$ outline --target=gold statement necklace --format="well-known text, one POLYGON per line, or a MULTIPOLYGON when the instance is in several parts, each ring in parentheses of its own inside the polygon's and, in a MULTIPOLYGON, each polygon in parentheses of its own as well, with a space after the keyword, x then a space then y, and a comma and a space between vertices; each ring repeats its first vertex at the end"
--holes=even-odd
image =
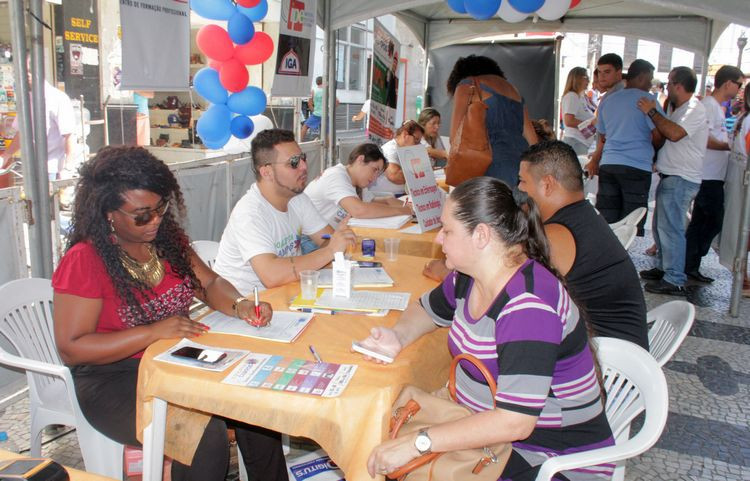
POLYGON ((141 263, 129 255, 124 249, 120 248, 120 260, 122 265, 132 278, 150 286, 154 287, 160 283, 165 274, 164 266, 157 256, 156 251, 153 245, 149 243, 148 248, 150 256, 149 260, 144 263, 141 263))

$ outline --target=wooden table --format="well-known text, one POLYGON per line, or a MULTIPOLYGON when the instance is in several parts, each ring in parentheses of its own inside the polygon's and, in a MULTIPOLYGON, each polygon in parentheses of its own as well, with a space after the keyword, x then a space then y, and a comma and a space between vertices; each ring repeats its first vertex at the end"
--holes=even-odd
MULTIPOLYGON (((364 228, 358 227, 351 227, 357 236, 359 244, 356 249, 354 257, 358 257, 361 253, 361 239, 370 238, 376 240, 376 255, 380 256, 385 254, 384 238, 396 238, 400 239, 399 246, 399 255, 415 256, 432 259, 435 258, 444 258, 441 246, 434 241, 440 229, 434 229, 424 233, 416 234, 403 233, 396 229, 364 228)), ((405 228, 416 224, 408 224, 401 228, 405 228)))
MULTIPOLYGON (((359 364, 356 374, 342 395, 334 399, 221 384, 221 380, 230 372, 215 373, 154 361, 153 357, 174 345, 176 340, 162 340, 149 347, 142 360, 139 373, 137 431, 143 434, 144 452, 144 481, 160 480, 163 452, 174 457, 191 455, 196 445, 184 446, 186 427, 191 423, 201 428, 209 413, 258 425, 293 435, 311 438, 320 444, 343 471, 349 481, 371 481, 365 467, 370 450, 386 437, 392 404, 404 385, 414 384, 428 390, 436 389, 446 382, 450 358, 447 348, 447 329, 436 330, 405 349, 392 364, 384 366, 365 361, 360 355, 350 352, 351 341, 365 338, 373 325, 394 325, 400 315, 397 311, 383 318, 351 315, 318 315, 295 343, 287 344, 219 334, 206 334, 197 339, 199 343, 230 348, 242 348, 257 352, 309 359, 308 345, 313 345, 325 362, 359 364), (180 436, 170 430, 171 422, 188 409, 193 420, 179 422, 180 436)), ((423 293, 435 287, 436 283, 420 275, 425 258, 400 255, 397 262, 383 261, 383 251, 377 257, 395 280, 395 286, 386 290, 411 292, 413 302, 423 293)), ((262 292, 261 299, 271 303, 276 310, 288 310, 288 301, 299 293, 298 282, 262 292)))
MULTIPOLYGON (((65 467, 65 469, 69 476, 70 481, 115 481, 114 478, 107 477, 86 472, 71 468, 65 467)), ((0 449, 0 461, 22 458, 29 458, 26 456, 0 449)))

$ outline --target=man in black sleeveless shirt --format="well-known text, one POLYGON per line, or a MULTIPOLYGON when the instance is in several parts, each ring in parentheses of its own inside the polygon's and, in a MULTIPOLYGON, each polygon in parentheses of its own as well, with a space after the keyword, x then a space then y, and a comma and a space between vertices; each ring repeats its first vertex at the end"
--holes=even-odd
POLYGON ((584 197, 583 186, 583 173, 576 154, 570 146, 560 141, 546 141, 530 147, 522 156, 519 174, 520 178, 519 189, 529 195, 539 207, 550 246, 551 262, 563 277, 569 294, 591 325, 596 335, 624 339, 648 349, 648 333, 646 323, 646 307, 637 272, 627 252, 620 243, 607 223, 584 197))

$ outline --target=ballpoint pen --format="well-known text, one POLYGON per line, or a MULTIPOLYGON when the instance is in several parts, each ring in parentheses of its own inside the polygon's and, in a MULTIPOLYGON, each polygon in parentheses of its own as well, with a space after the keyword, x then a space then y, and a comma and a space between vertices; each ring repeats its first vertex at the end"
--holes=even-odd
POLYGON ((313 356, 317 364, 318 363, 323 363, 322 359, 321 358, 318 354, 313 345, 309 345, 309 349, 313 356))
POLYGON ((258 298, 258 290, 257 286, 254 286, 253 290, 254 296, 254 302, 256 319, 259 323, 261 316, 261 311, 258 298))

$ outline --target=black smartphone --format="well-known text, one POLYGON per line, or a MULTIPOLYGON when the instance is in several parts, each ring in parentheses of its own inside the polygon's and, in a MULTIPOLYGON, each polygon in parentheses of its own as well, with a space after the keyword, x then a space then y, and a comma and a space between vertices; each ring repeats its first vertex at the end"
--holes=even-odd
POLYGON ((171 356, 180 357, 210 364, 214 364, 224 359, 227 355, 226 353, 218 350, 202 349, 190 346, 185 346, 171 353, 171 356))
POLYGON ((366 261, 357 261, 357 266, 361 268, 369 268, 382 267, 382 263, 380 262, 366 261))

